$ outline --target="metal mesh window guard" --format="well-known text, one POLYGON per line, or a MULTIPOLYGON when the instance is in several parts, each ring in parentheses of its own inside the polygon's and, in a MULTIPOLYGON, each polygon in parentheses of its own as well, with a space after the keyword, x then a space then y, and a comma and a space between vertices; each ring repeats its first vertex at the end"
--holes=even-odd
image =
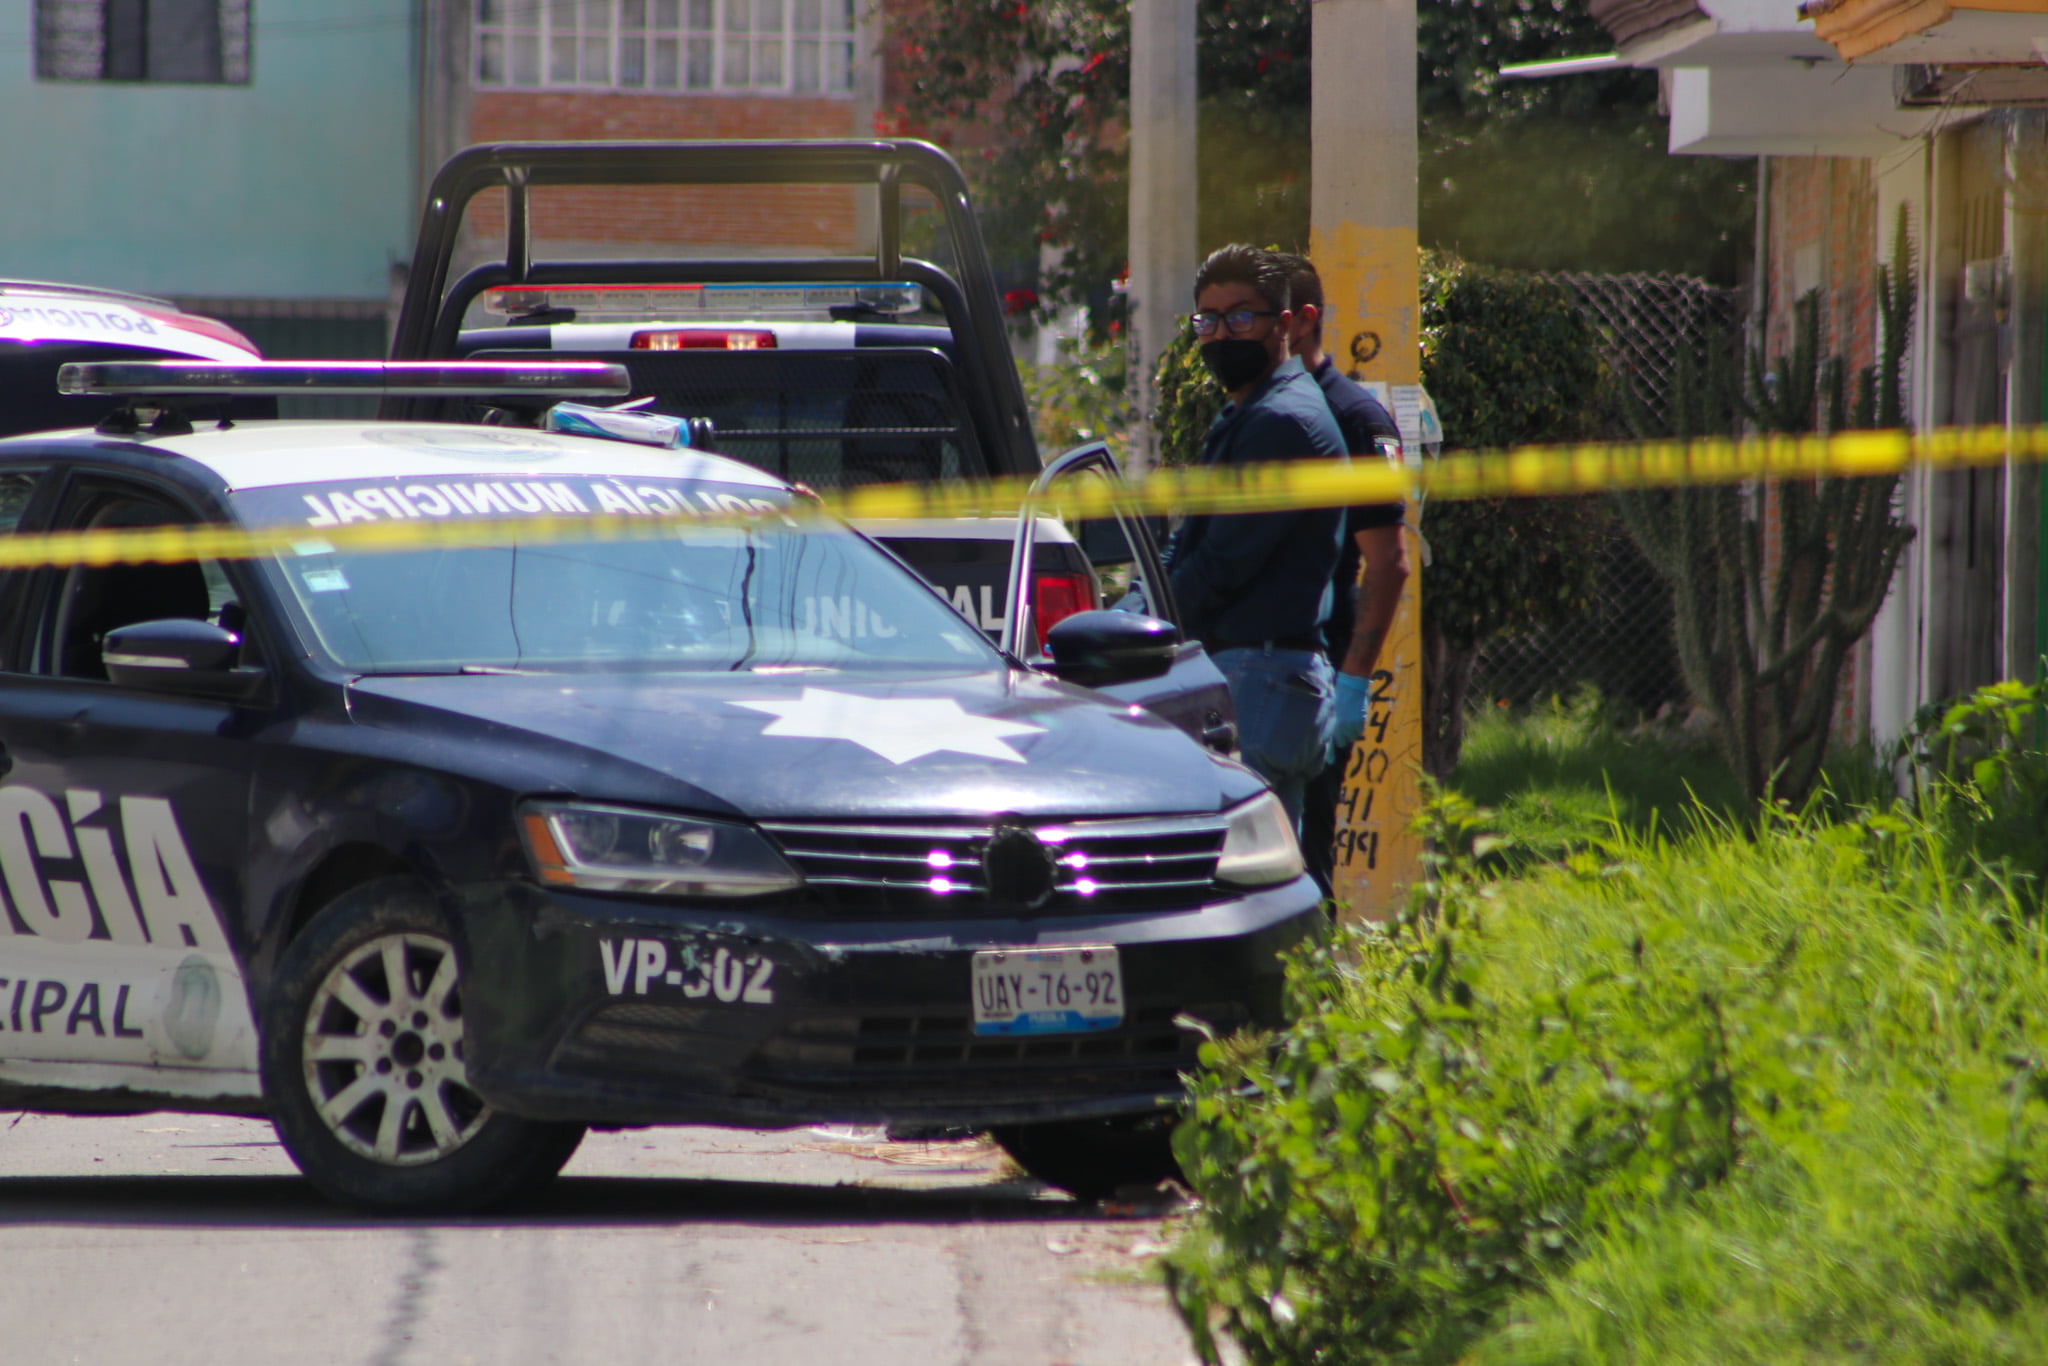
POLYGON ((247 84, 250 79, 250 0, 36 0, 36 75, 41 80, 205 84, 247 84))

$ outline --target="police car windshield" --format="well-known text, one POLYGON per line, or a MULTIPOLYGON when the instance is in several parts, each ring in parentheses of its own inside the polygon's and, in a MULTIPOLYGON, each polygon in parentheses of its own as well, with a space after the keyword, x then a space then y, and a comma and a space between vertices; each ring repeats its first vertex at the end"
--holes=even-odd
MULTIPOLYGON (((517 670, 659 669, 723 671, 769 668, 986 668, 1001 662, 982 636, 911 574, 840 525, 767 511, 749 520, 691 522, 689 512, 759 503, 760 488, 727 490, 697 481, 638 480, 603 483, 613 498, 629 497, 661 525, 627 538, 507 538, 506 543, 369 552, 338 549, 313 529, 276 567, 326 653, 343 668, 366 674, 517 670)), ((587 480, 539 482, 433 479, 381 486, 381 502, 421 513, 417 526, 482 514, 502 519, 503 509, 551 487, 559 516, 566 501, 590 511, 609 510, 587 480)), ((345 522, 364 497, 362 488, 301 486, 238 493, 246 521, 345 522)))

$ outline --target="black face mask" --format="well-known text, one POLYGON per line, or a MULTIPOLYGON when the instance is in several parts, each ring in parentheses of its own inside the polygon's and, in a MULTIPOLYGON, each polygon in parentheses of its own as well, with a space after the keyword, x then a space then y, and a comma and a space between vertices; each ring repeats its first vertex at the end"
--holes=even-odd
POLYGON ((1203 344, 1200 349, 1204 363, 1227 394, 1262 377, 1272 362, 1265 341, 1251 338, 1224 338, 1203 344))

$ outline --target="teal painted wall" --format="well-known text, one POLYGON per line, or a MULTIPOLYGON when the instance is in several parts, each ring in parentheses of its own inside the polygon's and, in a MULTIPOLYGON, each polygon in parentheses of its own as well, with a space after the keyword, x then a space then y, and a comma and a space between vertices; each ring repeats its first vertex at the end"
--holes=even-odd
POLYGON ((34 72, 33 0, 0 1, 0 276, 57 280, 170 295, 295 298, 382 298, 391 264, 409 257, 414 226, 413 0, 253 0, 250 85, 222 86, 37 81, 34 72))

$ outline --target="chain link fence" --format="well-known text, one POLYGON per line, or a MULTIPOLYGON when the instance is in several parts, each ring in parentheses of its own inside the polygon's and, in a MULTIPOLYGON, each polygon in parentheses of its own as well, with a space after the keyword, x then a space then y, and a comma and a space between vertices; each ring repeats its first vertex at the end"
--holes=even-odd
POLYGON ((1681 356, 1689 354, 1696 374, 1704 367, 1708 346, 1725 337, 1743 314, 1742 292, 1683 275, 1551 273, 1543 277, 1562 287, 1605 340, 1606 360, 1617 377, 1625 379, 1638 404, 1658 421, 1666 417, 1681 356))
MULTIPOLYGON (((1669 591, 1616 521, 1602 550, 1592 608, 1572 620, 1538 631, 1497 637, 1481 648, 1468 697, 1470 708, 1524 707, 1592 685, 1612 704, 1645 717, 1685 704, 1686 695, 1672 640, 1669 591)), ((1607 363, 1644 411, 1659 420, 1666 416, 1681 356, 1690 351, 1696 369, 1703 364, 1707 348, 1726 336, 1742 314, 1742 292, 1680 275, 1552 273, 1544 277, 1562 286, 1603 338, 1607 363)))

